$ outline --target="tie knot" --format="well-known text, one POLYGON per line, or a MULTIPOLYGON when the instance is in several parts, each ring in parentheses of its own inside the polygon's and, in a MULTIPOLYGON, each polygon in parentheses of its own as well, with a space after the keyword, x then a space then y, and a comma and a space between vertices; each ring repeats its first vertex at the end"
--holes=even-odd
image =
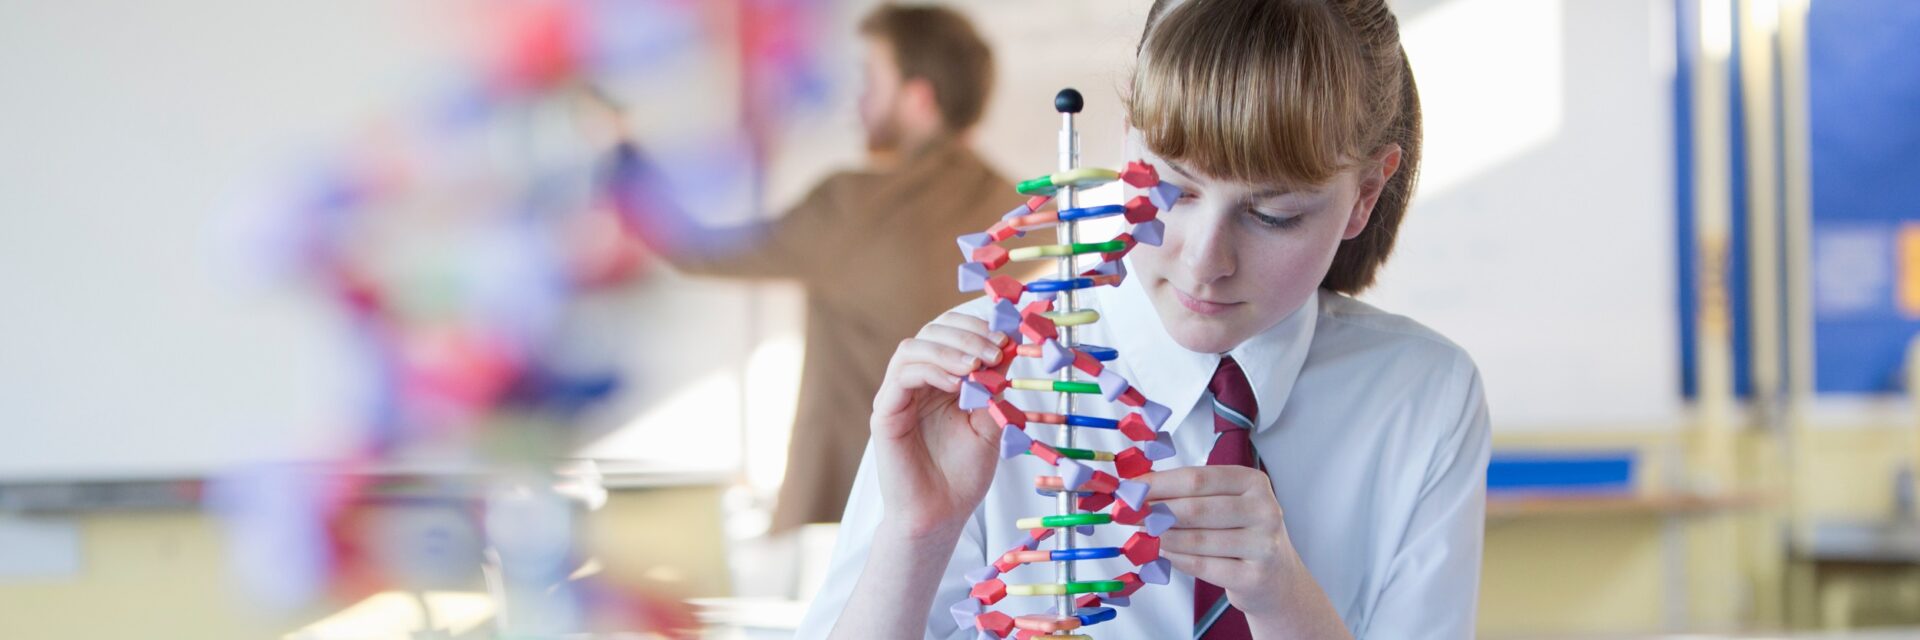
POLYGON ((1244 373, 1235 359, 1230 356, 1223 356, 1219 362, 1215 371, 1209 383, 1209 391, 1215 394, 1216 396, 1235 387, 1243 387, 1247 385, 1244 373))
POLYGON ((1252 430, 1258 407, 1249 383, 1237 362, 1232 357, 1223 357, 1208 386, 1215 404, 1216 428, 1221 431, 1237 428, 1252 430))

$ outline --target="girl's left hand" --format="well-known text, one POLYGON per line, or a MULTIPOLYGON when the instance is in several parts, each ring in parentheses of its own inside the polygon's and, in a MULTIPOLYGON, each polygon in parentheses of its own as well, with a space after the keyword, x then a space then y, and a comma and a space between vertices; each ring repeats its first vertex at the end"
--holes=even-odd
POLYGON ((1284 595, 1306 571, 1287 534, 1282 513, 1267 474, 1257 469, 1234 465, 1181 467, 1140 477, 1150 485, 1148 500, 1168 505, 1178 522, 1161 535, 1161 551, 1174 568, 1225 589, 1232 605, 1251 617, 1285 608, 1284 595))

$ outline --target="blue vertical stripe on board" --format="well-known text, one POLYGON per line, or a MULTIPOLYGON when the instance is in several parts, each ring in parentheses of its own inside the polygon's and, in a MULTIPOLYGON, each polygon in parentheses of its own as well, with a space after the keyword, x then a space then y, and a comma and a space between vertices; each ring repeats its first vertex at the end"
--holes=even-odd
MULTIPOLYGON (((1752 337, 1751 332, 1751 268, 1749 174, 1748 144, 1745 133, 1746 115, 1742 93, 1745 87, 1737 66, 1744 44, 1738 26, 1732 28, 1731 48, 1727 70, 1729 105, 1729 176, 1730 202, 1729 252, 1727 268, 1727 289, 1730 323, 1734 395, 1744 398, 1751 394, 1752 337)), ((1740 2, 1732 2, 1728 25, 1740 25, 1740 2)))
POLYGON ((1689 399, 1697 394, 1697 362, 1693 346, 1698 339, 1694 321, 1699 310, 1694 283, 1697 255, 1693 241, 1693 124, 1691 116, 1692 74, 1698 30, 1693 7, 1698 0, 1674 0, 1676 63, 1672 87, 1673 101, 1672 105, 1675 185, 1674 193, 1675 229, 1674 239, 1677 256, 1676 288, 1677 301, 1682 394, 1689 399))
MULTIPOLYGON (((1698 0, 1674 0, 1676 63, 1673 85, 1674 152, 1677 273, 1677 293, 1682 394, 1689 399, 1698 394, 1698 365, 1695 350, 1699 337, 1696 326, 1700 311, 1697 287, 1699 253, 1694 222, 1696 190, 1694 164, 1696 152, 1692 135, 1697 125, 1691 116, 1693 65, 1698 61, 1699 39, 1698 0)), ((1744 113, 1739 100, 1741 85, 1730 64, 1723 72, 1728 78, 1728 94, 1732 99, 1728 122, 1731 214, 1725 270, 1731 332, 1734 386, 1735 394, 1743 397, 1751 393, 1749 374, 1751 366, 1747 233, 1746 150, 1743 134, 1744 113)), ((1740 42, 1736 31, 1730 60, 1737 60, 1740 42)))

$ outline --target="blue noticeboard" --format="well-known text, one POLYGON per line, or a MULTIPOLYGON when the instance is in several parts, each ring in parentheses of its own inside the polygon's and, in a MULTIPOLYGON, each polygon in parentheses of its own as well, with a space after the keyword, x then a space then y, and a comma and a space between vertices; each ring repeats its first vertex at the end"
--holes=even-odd
POLYGON ((1811 128, 1813 290, 1816 389, 1821 392, 1878 393, 1899 390, 1906 343, 1920 328, 1920 164, 1914 157, 1920 150, 1920 3, 1909 0, 1854 0, 1811 3, 1808 18, 1809 99, 1811 128))
MULTIPOLYGON (((1808 18, 1808 57, 1812 195, 1811 264, 1815 388, 1820 393, 1875 394, 1900 391, 1907 342, 1920 331, 1920 163, 1911 158, 1920 148, 1920 21, 1920 3, 1909 0, 1850 0, 1810 3, 1808 18)), ((1674 89, 1679 324, 1683 396, 1695 394, 1696 251, 1693 224, 1691 69, 1698 38, 1698 0, 1675 1, 1678 56, 1674 89)), ((1726 283, 1731 320, 1735 393, 1744 397, 1750 391, 1749 296, 1747 289, 1747 153, 1741 133, 1746 115, 1735 100, 1729 114, 1732 223, 1726 283)), ((1739 75, 1728 71, 1729 95, 1740 96, 1739 75)), ((1735 32, 1735 60, 1742 44, 1735 32)))
POLYGON ((1487 481, 1489 493, 1624 493, 1632 490, 1636 455, 1630 451, 1567 452, 1563 451, 1495 451, 1489 463, 1487 481))

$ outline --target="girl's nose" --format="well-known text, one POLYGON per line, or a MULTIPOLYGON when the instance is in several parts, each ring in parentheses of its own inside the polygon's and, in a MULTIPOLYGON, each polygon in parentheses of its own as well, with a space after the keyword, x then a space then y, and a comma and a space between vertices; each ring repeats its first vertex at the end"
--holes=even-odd
POLYGON ((1209 211, 1206 215, 1196 215, 1187 219, 1181 243, 1181 257, 1196 285, 1207 284, 1232 275, 1236 262, 1230 236, 1223 221, 1226 217, 1209 211))

